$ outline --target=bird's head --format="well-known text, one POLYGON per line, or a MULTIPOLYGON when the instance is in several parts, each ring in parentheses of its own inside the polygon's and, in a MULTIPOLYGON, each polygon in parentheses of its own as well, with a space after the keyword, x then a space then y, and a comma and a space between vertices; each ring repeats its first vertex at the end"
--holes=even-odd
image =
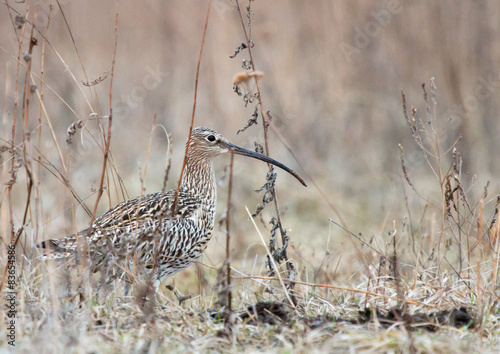
POLYGON ((232 153, 249 157, 263 161, 274 165, 284 170, 292 175, 305 186, 306 185, 302 178, 297 175, 294 171, 281 163, 263 154, 240 147, 231 143, 215 130, 204 127, 197 127, 192 130, 191 140, 189 142, 189 148, 188 155, 194 158, 206 158, 211 159, 223 153, 232 152, 232 153))

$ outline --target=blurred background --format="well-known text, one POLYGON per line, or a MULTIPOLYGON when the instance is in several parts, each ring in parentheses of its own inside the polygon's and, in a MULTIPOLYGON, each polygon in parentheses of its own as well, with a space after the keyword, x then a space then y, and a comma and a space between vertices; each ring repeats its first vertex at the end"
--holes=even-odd
MULTIPOLYGON (((461 173, 471 200, 478 201, 490 181, 484 204, 491 218, 499 188, 500 123, 497 116, 499 111, 500 3, 494 0, 477 2, 431 1, 252 1, 251 28, 255 68, 265 74, 260 80, 264 111, 270 111, 275 129, 291 148, 299 164, 271 130, 269 138, 271 155, 305 177, 310 187, 304 188, 287 174, 279 172, 277 191, 285 228, 291 237, 290 253, 305 280, 319 268, 330 267, 328 280, 354 274, 361 264, 346 260, 355 251, 343 231, 329 220, 340 221, 324 197, 335 206, 351 232, 380 240, 376 248, 383 249, 394 224, 404 237, 410 209, 415 229, 430 220, 418 238, 434 232, 431 221, 442 217, 440 188, 439 182, 416 145, 402 112, 401 89, 405 91, 408 109, 414 104, 419 129, 431 152, 436 137, 427 135, 428 117, 421 84, 431 96, 431 77, 435 77, 436 103, 432 126, 439 140, 442 168, 446 173, 453 157, 448 150, 461 135, 457 147, 463 162, 461 173), (407 172, 422 199, 408 186, 402 173, 399 144, 403 145, 407 172), (323 191, 322 195, 307 176, 311 176, 323 191)), ((167 188, 175 188, 180 171, 192 110, 196 70, 208 3, 197 0, 139 2, 124 0, 118 6, 118 38, 113 86, 114 117, 111 144, 113 166, 121 177, 129 197, 162 189, 169 149, 165 131, 159 127, 151 134, 154 118, 170 133, 173 146, 172 165, 167 188), (147 165, 146 179, 140 182, 147 165)), ((107 128, 112 57, 114 48, 116 2, 60 0, 65 19, 56 2, 40 0, 28 2, 28 18, 46 38, 43 69, 43 113, 40 127, 40 82, 43 36, 34 31, 39 44, 32 51, 32 83, 37 86, 31 97, 26 132, 32 133, 27 152, 34 155, 39 145, 44 158, 67 177, 70 184, 92 210, 102 170, 102 137, 99 126, 107 128), (68 126, 82 119, 84 125, 66 144, 68 126), (65 171, 50 129, 49 120, 66 167, 65 171), (82 83, 96 80, 102 82, 89 88, 82 83)), ((230 59, 244 38, 241 22, 233 0, 213 0, 200 70, 195 126, 213 127, 234 143, 247 148, 263 142, 261 122, 236 136, 255 110, 255 101, 246 107, 241 97, 233 92, 233 77, 242 70, 242 59, 249 59, 247 50, 230 59)), ((264 185, 267 168, 263 163, 235 157, 232 223, 232 261, 247 275, 264 266, 265 250, 245 210, 246 205, 252 212, 263 197, 253 191, 264 185)), ((69 234, 87 225, 90 219, 66 187, 45 168, 40 171, 38 228, 33 221, 28 226, 28 237, 39 240, 69 234)), ((17 29, 16 15, 26 13, 26 3, 0 3, 0 91, 3 113, 0 129, 3 146, 12 134, 19 38, 24 37, 22 58, 27 51, 31 28, 17 29)), ((218 221, 226 210, 229 156, 220 156, 215 162, 219 188, 218 221)), ((20 170, 13 194, 15 227, 20 227, 26 202, 25 173, 20 170)), ((210 245, 203 262, 219 267, 224 260, 225 236, 222 227, 210 245)), ((100 201, 99 215, 123 199, 116 179, 105 180, 109 193, 100 201)), ((23 106, 17 105, 16 146, 23 142, 23 106)), ((268 238, 269 221, 275 210, 271 204, 264 210, 259 228, 268 238)), ((26 61, 21 59, 17 99, 21 102, 26 61)), ((2 179, 9 177, 7 154, 2 154, 2 179)), ((5 207, 2 213, 2 234, 8 233, 5 207)), ((244 20, 247 25, 246 1, 241 3, 244 20)), ((184 271, 195 277, 195 268, 184 271)))

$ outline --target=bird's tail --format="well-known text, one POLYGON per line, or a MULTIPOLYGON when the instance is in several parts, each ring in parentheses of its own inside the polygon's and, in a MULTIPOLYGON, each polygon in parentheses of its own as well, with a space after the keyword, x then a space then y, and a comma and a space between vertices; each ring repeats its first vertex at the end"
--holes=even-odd
POLYGON ((51 239, 43 241, 36 245, 37 249, 42 249, 38 258, 42 260, 55 259, 61 259, 69 257, 73 252, 70 251, 70 248, 66 247, 67 242, 66 239, 73 237, 71 236, 61 239, 51 239))
POLYGON ((62 259, 67 258, 75 254, 77 249, 78 242, 77 237, 87 237, 89 227, 78 233, 78 236, 76 234, 59 239, 51 239, 43 241, 36 245, 36 249, 37 248, 42 250, 39 258, 43 260, 52 259, 62 259))

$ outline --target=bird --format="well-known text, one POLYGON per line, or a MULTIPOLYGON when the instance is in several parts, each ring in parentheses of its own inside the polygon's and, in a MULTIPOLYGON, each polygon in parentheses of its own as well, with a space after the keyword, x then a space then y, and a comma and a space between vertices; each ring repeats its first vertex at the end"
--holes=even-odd
POLYGON ((76 234, 58 239, 50 239, 37 244, 38 248, 45 249, 39 258, 43 260, 54 259, 72 259, 78 263, 81 256, 86 251, 89 267, 93 272, 102 271, 108 265, 125 260, 130 265, 141 265, 152 278, 152 284, 156 292, 163 279, 184 269, 199 259, 212 237, 217 199, 216 182, 212 160, 219 155, 225 153, 232 153, 249 157, 277 166, 295 177, 302 185, 307 186, 303 179, 291 169, 266 155, 240 147, 231 143, 215 130, 203 126, 192 129, 191 137, 187 142, 187 152, 184 172, 178 191, 176 189, 139 196, 120 203, 93 221, 93 223, 76 234))

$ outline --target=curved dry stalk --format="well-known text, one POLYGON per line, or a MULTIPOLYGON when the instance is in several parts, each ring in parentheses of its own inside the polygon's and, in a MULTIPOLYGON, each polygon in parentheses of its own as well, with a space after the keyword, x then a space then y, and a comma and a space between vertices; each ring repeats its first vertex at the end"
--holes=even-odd
MULTIPOLYGON (((187 158, 189 143, 191 139, 194 122, 197 100, 198 85, 201 61, 203 51, 207 28, 210 14, 211 0, 210 0, 207 11, 205 23, 200 49, 195 80, 194 96, 193 103, 193 108, 188 137, 185 149, 183 164, 181 170, 180 176, 178 181, 177 190, 179 190, 181 185, 183 175, 187 161, 187 158)), ((173 205, 173 211, 177 210, 178 204, 178 198, 176 193, 173 205)))
POLYGON ((227 278, 226 283, 228 296, 227 297, 227 307, 230 312, 232 309, 232 302, 231 281, 230 253, 230 221, 231 199, 232 192, 233 174, 234 154, 235 153, 231 152, 230 165, 229 177, 228 192, 227 206, 226 219, 226 250, 227 278))
MULTIPOLYGON (((258 79, 260 75, 252 75, 255 81, 258 100, 258 104, 262 121, 263 129, 265 154, 269 156, 270 154, 268 139, 268 128, 270 124, 267 120, 263 107, 262 96, 258 79)), ((244 34, 246 43, 246 48, 249 54, 251 67, 254 73, 256 71, 253 57, 251 41, 246 29, 239 3, 239 0, 235 1, 244 34)), ((282 244, 284 246, 287 242, 287 236, 283 228, 281 214, 276 190, 273 186, 273 199, 276 212, 277 222, 280 232, 282 244)), ((293 264, 289 262, 287 252, 285 247, 283 247, 282 252, 283 258, 287 266, 288 272, 288 277, 291 278, 294 270, 293 264)), ((272 166, 268 164, 269 171, 272 171, 272 166)))
POLYGON ((108 128, 105 145, 103 163, 100 182, 97 196, 92 215, 91 224, 92 224, 95 218, 97 210, 98 205, 101 197, 103 193, 103 188, 104 180, 106 173, 106 169, 110 147, 112 127, 113 115, 113 107, 112 103, 113 91, 114 67, 116 59, 116 54, 118 38, 118 3, 117 5, 115 19, 115 38, 114 49, 111 68, 110 79, 110 90, 109 97, 110 113, 108 119, 108 128))

